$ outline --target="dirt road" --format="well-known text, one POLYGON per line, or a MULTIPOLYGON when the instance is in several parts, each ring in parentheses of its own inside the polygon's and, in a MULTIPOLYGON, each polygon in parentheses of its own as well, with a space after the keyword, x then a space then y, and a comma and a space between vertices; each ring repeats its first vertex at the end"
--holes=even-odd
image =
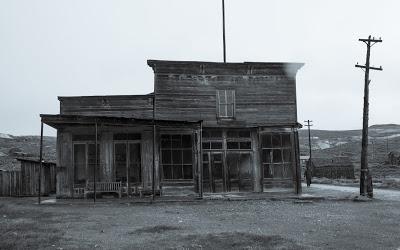
POLYGON ((132 204, 124 200, 114 200, 107 202, 78 204, 67 201, 50 205, 35 205, 35 199, 10 199, 0 198, 0 249, 171 249, 378 249, 398 249, 400 245, 400 202, 390 201, 355 202, 351 201, 301 201, 285 200, 271 201, 261 200, 239 201, 215 201, 183 203, 132 204))
MULTIPOLYGON (((316 194, 324 196, 347 196, 352 195, 354 196, 359 194, 359 188, 357 187, 342 186, 322 184, 312 184, 310 188, 303 186, 304 192, 310 194, 316 194)), ((400 201, 400 191, 398 190, 381 189, 375 188, 374 191, 374 198, 376 199, 390 201, 400 201)))

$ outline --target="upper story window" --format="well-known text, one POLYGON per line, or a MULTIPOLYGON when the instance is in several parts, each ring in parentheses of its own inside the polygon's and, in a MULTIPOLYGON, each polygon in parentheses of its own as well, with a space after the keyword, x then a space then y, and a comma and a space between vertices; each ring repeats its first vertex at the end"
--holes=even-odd
POLYGON ((220 118, 230 118, 228 119, 234 118, 235 114, 235 90, 217 90, 217 117, 220 118))

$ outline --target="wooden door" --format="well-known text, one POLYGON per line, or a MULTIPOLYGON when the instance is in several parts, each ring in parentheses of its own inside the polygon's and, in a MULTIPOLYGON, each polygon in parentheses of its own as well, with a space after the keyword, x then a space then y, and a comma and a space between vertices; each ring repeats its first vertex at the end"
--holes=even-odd
POLYGON ((211 152, 210 155, 210 164, 212 176, 211 180, 212 182, 212 191, 215 192, 225 192, 226 190, 225 174, 224 167, 224 163, 223 158, 224 160, 223 153, 221 152, 211 152))

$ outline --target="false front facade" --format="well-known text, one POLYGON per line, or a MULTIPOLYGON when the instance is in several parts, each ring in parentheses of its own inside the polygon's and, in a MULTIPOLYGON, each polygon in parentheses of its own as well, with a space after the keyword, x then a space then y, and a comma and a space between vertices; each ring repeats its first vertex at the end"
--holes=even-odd
POLYGON ((303 64, 287 63, 223 63, 168 61, 149 60, 148 65, 154 70, 154 92, 146 95, 67 97, 60 97, 60 115, 41 115, 43 122, 57 129, 57 195, 71 197, 90 191, 96 187, 98 192, 117 189, 120 195, 128 195, 145 192, 163 194, 173 191, 201 196, 205 192, 258 192, 267 191, 274 187, 287 188, 297 193, 301 192, 301 176, 297 130, 299 126, 297 119, 296 92, 296 73, 303 64))

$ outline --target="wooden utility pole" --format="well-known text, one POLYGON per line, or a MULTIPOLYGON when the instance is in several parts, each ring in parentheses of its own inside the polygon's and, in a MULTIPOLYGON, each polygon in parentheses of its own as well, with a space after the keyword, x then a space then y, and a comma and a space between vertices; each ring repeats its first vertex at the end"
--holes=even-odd
POLYGON ((223 62, 226 63, 226 48, 225 31, 225 6, 224 2, 226 1, 222 0, 222 10, 223 26, 223 62))
POLYGON ((361 159, 360 180, 360 195, 366 196, 367 192, 369 197, 373 196, 372 178, 369 172, 368 167, 368 130, 369 108, 369 85, 371 81, 369 78, 369 69, 382 71, 382 67, 377 68, 370 66, 370 49, 374 44, 382 42, 380 38, 378 39, 372 38, 369 35, 368 39, 359 39, 359 41, 363 42, 367 45, 366 64, 364 65, 359 65, 358 63, 354 66, 361 68, 365 71, 364 94, 363 118, 362 141, 361 159))
POLYGON ((311 136, 310 127, 314 125, 310 124, 312 121, 310 120, 306 120, 308 121, 303 121, 307 123, 308 124, 304 125, 308 127, 308 131, 309 147, 309 162, 311 163, 312 154, 311 145, 311 136))

